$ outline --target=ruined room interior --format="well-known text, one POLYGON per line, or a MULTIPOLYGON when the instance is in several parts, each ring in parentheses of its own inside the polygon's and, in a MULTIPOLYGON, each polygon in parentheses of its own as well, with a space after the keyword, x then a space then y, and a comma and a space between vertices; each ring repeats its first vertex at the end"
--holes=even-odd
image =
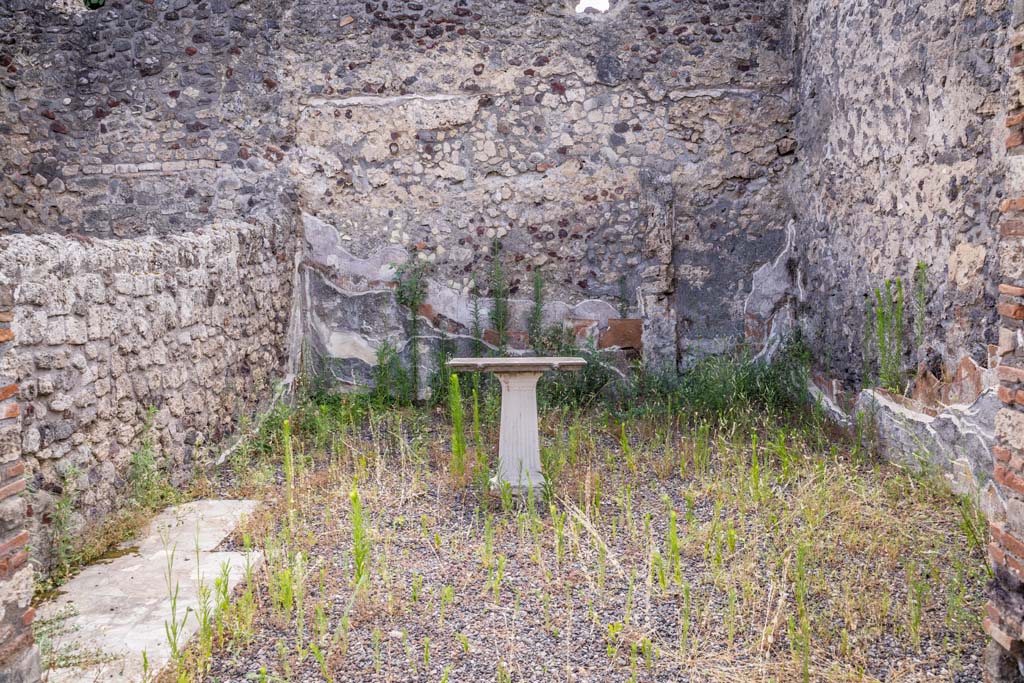
POLYGON ((1024 4, 1018 0, 494 0, 0 0, 0 680, 359 681, 1024 681, 1024 4), (537 389, 542 490, 511 493, 494 474, 504 416, 498 379, 449 369, 450 358, 584 357, 587 364, 544 374, 537 389))

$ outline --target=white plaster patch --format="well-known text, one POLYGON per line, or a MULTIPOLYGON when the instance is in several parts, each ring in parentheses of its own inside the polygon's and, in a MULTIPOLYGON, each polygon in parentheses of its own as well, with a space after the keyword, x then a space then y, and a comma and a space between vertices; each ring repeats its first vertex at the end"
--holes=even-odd
POLYGON ((700 266, 689 264, 681 264, 676 267, 676 274, 680 280, 684 281, 692 287, 699 289, 711 278, 711 270, 705 266, 700 266))
POLYGON ((304 213, 303 217, 304 236, 308 247, 307 254, 310 260, 331 267, 337 275, 350 279, 354 278, 374 282, 386 282, 394 279, 396 266, 406 261, 408 257, 404 248, 393 246, 387 246, 373 252, 364 259, 353 255, 341 246, 338 232, 334 227, 313 216, 304 213))
POLYGON ((949 278, 955 286, 962 289, 976 282, 982 271, 987 251, 983 245, 974 245, 967 243, 962 243, 953 250, 949 260, 949 278))
POLYGON ((366 338, 361 335, 352 332, 332 331, 325 342, 329 354, 334 358, 349 359, 358 359, 372 366, 377 366, 377 351, 366 338))

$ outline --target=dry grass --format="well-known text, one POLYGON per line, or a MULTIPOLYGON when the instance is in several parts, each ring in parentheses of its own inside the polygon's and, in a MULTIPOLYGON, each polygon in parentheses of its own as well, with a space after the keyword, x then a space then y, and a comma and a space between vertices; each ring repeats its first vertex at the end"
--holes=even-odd
MULTIPOLYGON (((855 444, 831 439, 814 423, 795 424, 743 415, 704 429, 684 417, 618 420, 600 412, 550 414, 543 421, 544 460, 551 484, 548 500, 516 501, 473 488, 470 478, 448 473, 450 425, 440 414, 397 410, 350 421, 325 411, 307 417, 294 444, 294 508, 289 511, 279 453, 237 467, 239 488, 260 490, 266 502, 244 533, 269 554, 248 592, 259 607, 250 619, 231 618, 230 637, 208 657, 194 647, 174 675, 180 680, 475 681, 872 681, 977 680, 982 637, 978 617, 987 574, 982 547, 962 530, 977 521, 934 477, 864 460, 855 444), (370 542, 369 577, 363 585, 353 585, 352 488, 358 489, 370 542)), ((494 425, 485 425, 483 442, 494 449, 494 425)))

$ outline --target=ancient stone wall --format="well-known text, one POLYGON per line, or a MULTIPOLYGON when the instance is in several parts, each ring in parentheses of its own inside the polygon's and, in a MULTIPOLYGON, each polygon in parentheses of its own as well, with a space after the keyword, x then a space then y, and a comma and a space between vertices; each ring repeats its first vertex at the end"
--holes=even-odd
POLYGON ((998 119, 1004 124, 999 136, 1008 152, 1004 199, 991 207, 999 213, 998 275, 993 278, 998 287, 998 324, 992 327, 999 337, 994 355, 999 359, 998 375, 1001 382, 997 393, 1003 404, 994 421, 996 442, 991 451, 995 461, 995 477, 1004 505, 989 516, 992 540, 989 546, 989 556, 995 577, 990 587, 990 600, 986 607, 984 629, 992 637, 984 659, 986 680, 992 683, 1018 683, 1024 679, 1024 2, 1014 4, 1008 48, 1001 57, 1009 66, 1010 76, 1003 111, 998 119))
POLYGON ((46 567, 54 534, 73 535, 125 502, 129 462, 148 430, 158 461, 179 485, 191 478, 194 462, 273 396, 273 384, 284 372, 296 244, 295 200, 283 161, 289 138, 280 123, 274 40, 278 3, 170 0, 112 1, 93 13, 71 0, 0 2, 0 283, 4 285, 0 327, 13 330, 13 343, 0 332, 1 374, 0 542, 0 670, 19 671, 28 682, 39 676, 29 634, 32 571, 25 560, 30 528, 32 555, 46 567), (55 503, 62 498, 73 502, 74 516, 59 529, 52 523, 55 503), (9 395, 11 386, 20 386, 20 413, 9 395))
POLYGON ((464 337, 471 327, 469 299, 475 282, 481 283, 481 314, 486 328, 490 303, 486 284, 492 240, 500 238, 513 301, 513 346, 523 347, 533 270, 541 271, 549 303, 548 322, 570 326, 581 339, 611 340, 609 319, 642 317, 644 354, 659 363, 736 345, 743 337, 743 303, 755 271, 782 251, 789 209, 781 190, 782 173, 791 160, 789 71, 784 2, 613 2, 609 13, 577 15, 568 1, 472 3, 460 2, 294 2, 283 18, 284 50, 281 87, 296 104, 295 144, 288 157, 306 221, 306 261, 312 347, 328 359, 329 370, 342 382, 365 380, 374 349, 387 338, 403 346, 408 322, 388 292, 389 265, 411 254, 433 265, 428 305, 421 313, 432 327, 428 334, 464 337))
POLYGON ((5 269, 15 282, 13 328, 18 337, 11 366, 20 385, 23 409, 21 442, 36 533, 32 544, 40 559, 48 558, 49 523, 56 499, 70 495, 77 514, 70 532, 86 521, 96 521, 124 501, 131 454, 139 448, 149 423, 158 461, 179 485, 189 482, 195 462, 236 428, 241 417, 270 402, 274 383, 283 373, 288 318, 290 314, 294 240, 286 231, 238 223, 216 223, 210 228, 185 235, 81 242, 54 235, 0 237, 5 269))
POLYGON ((278 213, 290 204, 282 196, 282 174, 276 171, 288 139, 278 126, 281 93, 275 90, 274 25, 279 3, 172 0, 110 0, 101 10, 87 11, 79 0, 10 0, 0 4, 0 149, 0 231, 73 233, 101 238, 191 232, 218 218, 234 219, 257 212, 278 213))
MULTIPOLYGON (((513 351, 524 350, 533 272, 546 282, 545 323, 569 329, 579 342, 641 351, 649 363, 681 366, 744 342, 767 350, 798 324, 825 375, 855 386, 863 380, 866 304, 885 278, 905 278, 908 326, 917 314, 909 283, 918 263, 927 265, 925 329, 906 366, 923 365, 921 386, 946 403, 969 403, 985 389, 999 360, 1004 408, 993 427, 978 404, 918 420, 946 462, 972 444, 964 469, 988 469, 987 445, 998 436, 992 556, 1000 579, 986 625, 1010 656, 993 649, 991 671, 1021 655, 1018 597, 1024 564, 1018 521, 1019 364, 1024 278, 1019 278, 1024 187, 1017 154, 1024 146, 1018 80, 1023 40, 1006 40, 1011 11, 1006 0, 879 2, 868 0, 612 0, 609 12, 576 14, 573 0, 438 0, 110 0, 93 12, 77 0, 0 1, 0 539, 0 642, 26 644, 25 514, 32 510, 33 546, 45 559, 50 509, 58 496, 74 496, 83 519, 99 519, 119 502, 130 454, 138 448, 150 410, 157 450, 180 482, 197 456, 255 409, 284 370, 286 343, 302 343, 334 386, 366 382, 385 340, 428 361, 442 334, 465 346, 474 320, 470 294, 478 289, 481 321, 488 328, 493 241, 510 282, 513 351), (394 293, 396 267, 411 257, 431 266, 418 340, 394 293)), ((894 423, 895 444, 913 431, 894 423)))
POLYGON ((874 287, 899 276, 905 281, 908 336, 916 313, 910 287, 917 262, 928 264, 927 306, 921 351, 904 358, 909 369, 922 360, 937 379, 953 379, 961 359, 969 356, 982 368, 987 366, 987 345, 995 342, 992 325, 998 260, 996 222, 1005 169, 1002 128, 1008 10, 1006 1, 925 0, 920 2, 876 2, 868 0, 808 0, 794 3, 793 18, 796 41, 798 161, 788 189, 799 216, 801 322, 819 360, 829 373, 853 384, 859 383, 863 364, 865 308, 874 287))
POLYGON ((283 161, 289 138, 283 127, 274 58, 278 3, 171 0, 113 0, 95 12, 72 0, 0 2, 0 246, 4 275, 15 289, 14 328, 19 334, 10 365, 21 386, 24 417, 22 435, 36 558, 47 563, 52 506, 59 496, 72 496, 77 514, 73 527, 98 520, 122 502, 129 455, 138 448, 151 407, 156 450, 179 484, 189 478, 197 454, 231 432, 239 419, 270 399, 272 382, 281 377, 291 299, 296 235, 295 202, 283 161))
MULTIPOLYGON (((358 356, 382 343, 381 331, 359 330, 374 317, 362 318, 337 284, 350 278, 331 259, 392 259, 397 246, 435 264, 432 327, 457 336, 467 331, 468 317, 447 317, 488 269, 487 247, 501 238, 513 298, 528 299, 532 269, 541 269, 553 307, 548 319, 578 331, 580 339, 641 345, 629 322, 624 341, 607 320, 642 318, 645 356, 662 364, 732 347, 743 338, 745 317, 752 317, 758 340, 770 326, 771 306, 744 311, 754 272, 781 252, 790 215, 780 179, 792 159, 790 69, 786 1, 613 2, 610 12, 577 15, 570 0, 479 3, 367 2, 182 0, 113 0, 90 12, 74 0, 12 1, 0 8, 3 89, 0 141, 13 150, 0 178, 0 228, 110 236, 186 233, 214 219, 273 213, 286 222, 294 205, 336 232, 336 249, 320 238, 304 268, 319 307, 308 326, 316 348, 336 366, 366 368, 358 356), (354 357, 336 342, 339 336, 363 350, 354 357), (584 318, 559 319, 582 303, 584 318), (326 309, 344 310, 347 319, 331 319, 326 309)), ((384 336, 403 345, 403 330, 392 325, 384 336)))

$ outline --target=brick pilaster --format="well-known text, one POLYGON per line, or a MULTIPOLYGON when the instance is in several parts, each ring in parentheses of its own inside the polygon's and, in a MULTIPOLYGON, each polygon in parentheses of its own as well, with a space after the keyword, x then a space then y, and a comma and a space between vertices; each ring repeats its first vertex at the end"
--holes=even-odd
POLYGON ((1008 80, 1005 148, 1007 152, 1006 198, 1000 203, 999 238, 999 280, 997 310, 999 317, 998 344, 995 349, 999 382, 998 395, 1003 404, 995 419, 996 442, 992 449, 995 481, 1005 504, 1004 509, 990 520, 991 536, 989 556, 994 572, 982 626, 991 639, 982 662, 985 680, 991 683, 1024 683, 1024 537, 1024 258, 1024 166, 1019 155, 1024 153, 1024 2, 1014 5, 1013 31, 1009 34, 1009 76, 1008 80))
MULTIPOLYGON (((1016 683, 1022 680, 1019 663, 1024 660, 1024 316, 1019 314, 1024 308, 1024 282, 1018 277, 1000 285, 997 309, 1000 316, 999 343, 996 352, 999 357, 998 375, 1000 382, 998 394, 1004 405, 995 419, 996 445, 992 448, 995 480, 1006 503, 1004 516, 990 522, 992 540, 989 546, 989 554, 995 577, 991 586, 983 627, 992 639, 984 661, 986 680, 992 683, 1016 683)), ((1009 237, 1003 236, 1003 248, 1024 249, 1024 237, 1009 237)), ((1004 220, 1016 220, 1013 210, 1004 210, 1004 220)), ((1004 209, 1011 209, 1004 201, 1004 209)))
POLYGON ((21 451, 21 412, 18 400, 18 388, 10 368, 11 352, 15 338, 13 328, 13 286, 0 282, 0 672, 4 672, 3 683, 34 683, 39 680, 39 660, 31 629, 34 612, 30 604, 33 590, 33 573, 28 558, 29 533, 26 528, 25 469, 21 451))

